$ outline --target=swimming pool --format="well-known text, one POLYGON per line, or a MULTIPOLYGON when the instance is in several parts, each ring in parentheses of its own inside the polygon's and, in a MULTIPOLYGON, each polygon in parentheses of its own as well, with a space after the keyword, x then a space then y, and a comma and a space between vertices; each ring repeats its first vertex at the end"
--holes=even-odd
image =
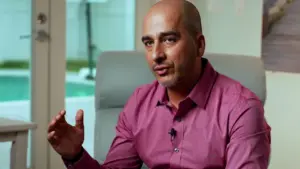
MULTIPOLYGON (((1 75, 0 78, 0 102, 8 101, 12 101, 29 100, 30 96, 30 81, 28 76, 17 76, 5 75, 1 75)), ((65 86, 66 91, 65 96, 68 97, 93 96, 94 94, 94 85, 74 82, 67 82, 66 81, 65 86)))

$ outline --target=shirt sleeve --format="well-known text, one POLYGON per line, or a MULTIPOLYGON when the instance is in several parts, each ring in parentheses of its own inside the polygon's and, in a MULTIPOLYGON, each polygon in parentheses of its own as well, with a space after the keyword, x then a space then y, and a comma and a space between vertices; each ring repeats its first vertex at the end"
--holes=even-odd
POLYGON ((235 107, 231 113, 229 119, 229 143, 227 146, 226 169, 267 169, 269 163, 271 138, 270 133, 271 129, 267 123, 264 116, 264 111, 262 103, 256 99, 240 99, 238 104, 235 107))
POLYGON ((83 149, 83 151, 82 155, 79 160, 75 162, 71 162, 63 159, 63 161, 65 165, 67 168, 68 169, 82 169, 86 168, 93 169, 106 169, 106 167, 102 166, 95 160, 91 157, 85 149, 83 149))
POLYGON ((113 169, 121 168, 136 169, 140 169, 143 163, 138 154, 134 146, 133 136, 130 123, 132 119, 128 118, 128 114, 134 114, 127 111, 134 111, 136 103, 136 99, 137 89, 129 99, 122 112, 120 113, 116 127, 116 135, 113 140, 105 161, 101 165, 95 160, 84 150, 81 158, 76 162, 72 165, 64 161, 68 169, 113 169))
POLYGON ((108 168, 121 168, 140 169, 143 163, 138 154, 135 148, 132 133, 130 127, 129 127, 125 112, 122 112, 118 121, 118 124, 116 128, 116 137, 115 137, 108 153, 105 161, 103 165, 107 167, 108 168))

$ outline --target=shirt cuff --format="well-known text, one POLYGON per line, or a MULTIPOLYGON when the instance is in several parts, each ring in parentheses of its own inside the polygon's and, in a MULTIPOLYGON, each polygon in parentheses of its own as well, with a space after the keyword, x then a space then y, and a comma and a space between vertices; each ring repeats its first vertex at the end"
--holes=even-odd
POLYGON ((68 169, 84 169, 88 166, 94 163, 95 163, 93 158, 89 155, 87 151, 83 148, 83 151, 81 157, 75 162, 73 162, 63 159, 63 161, 65 165, 68 169))

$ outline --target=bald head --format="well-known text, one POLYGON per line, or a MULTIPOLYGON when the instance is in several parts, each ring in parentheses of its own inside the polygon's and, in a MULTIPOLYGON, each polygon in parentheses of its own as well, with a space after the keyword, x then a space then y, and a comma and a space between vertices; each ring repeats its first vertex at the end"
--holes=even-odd
POLYGON ((160 84, 166 87, 184 86, 187 84, 182 84, 198 78, 201 70, 201 58, 203 55, 205 47, 205 39, 202 33, 200 14, 195 6, 191 3, 185 0, 161 0, 152 7, 144 19, 142 41, 145 47, 147 61, 150 67, 160 84))
POLYGON ((186 0, 160 0, 160 1, 153 5, 148 14, 145 18, 150 17, 156 14, 165 13, 169 13, 170 17, 177 18, 180 23, 184 25, 184 26, 191 35, 194 36, 199 33, 202 33, 202 29, 201 18, 199 12, 195 6, 190 2, 186 0))

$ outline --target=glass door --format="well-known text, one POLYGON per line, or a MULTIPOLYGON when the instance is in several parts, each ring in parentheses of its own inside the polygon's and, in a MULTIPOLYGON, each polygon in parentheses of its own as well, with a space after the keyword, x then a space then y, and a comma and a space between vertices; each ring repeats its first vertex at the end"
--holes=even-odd
MULTIPOLYGON (((85 113, 85 118, 84 116, 86 134, 84 143, 83 145, 90 155, 94 157, 94 150, 98 145, 94 142, 95 114, 94 97, 95 83, 94 79, 97 57, 104 51, 133 50, 143 50, 144 48, 141 42, 142 24, 143 18, 148 10, 154 2, 154 0, 83 0, 68 0, 64 1, 51 1, 51 24, 54 30, 51 34, 50 53, 57 53, 50 56, 51 61, 50 65, 53 76, 58 76, 51 81, 52 86, 56 86, 52 91, 51 96, 52 104, 66 109, 67 113, 66 119, 69 123, 74 124, 76 111, 79 109, 83 109, 85 113), (56 34, 55 38, 53 33, 56 34)), ((52 166, 58 165, 61 166, 61 160, 56 153, 52 151, 50 164, 52 169, 58 169, 52 166)), ((52 116, 59 110, 51 111, 52 116)))
POLYGON ((95 88, 95 81, 93 80, 95 73, 95 69, 97 58, 103 51, 114 50, 135 50, 135 14, 136 4, 135 0, 120 0, 84 1, 80 2, 70 1, 66 0, 66 18, 67 20, 65 40, 66 38, 66 53, 65 55, 66 67, 65 71, 66 75, 65 80, 65 91, 64 100, 66 107, 68 121, 73 124, 75 123, 75 115, 78 109, 83 109, 85 113, 85 135, 84 148, 89 152, 91 156, 94 156, 94 138, 95 116, 94 96, 95 88))
MULTIPOLYGON (((48 169, 48 154, 49 148, 46 140, 47 136, 46 130, 49 119, 48 116, 48 97, 49 93, 48 78, 49 36, 49 23, 47 19, 49 11, 49 0, 40 0, 36 1, 32 0, 2 0, 0 7, 0 20, 1 22, 0 33, 0 118, 2 118, 37 123, 37 129, 30 132, 28 137, 27 164, 27 168, 41 168, 48 169)), ((0 142, 0 169, 10 169, 10 156, 11 142, 4 138, 7 142, 0 142)))

